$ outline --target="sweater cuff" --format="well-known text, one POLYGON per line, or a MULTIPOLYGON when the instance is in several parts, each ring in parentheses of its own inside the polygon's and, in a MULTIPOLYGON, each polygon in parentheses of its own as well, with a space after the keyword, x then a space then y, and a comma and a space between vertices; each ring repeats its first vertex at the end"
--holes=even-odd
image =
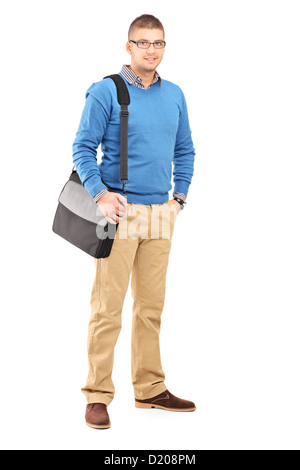
POLYGON ((87 191, 88 191, 92 198, 94 198, 98 193, 104 189, 107 189, 107 187, 103 184, 101 180, 100 175, 96 175, 98 176, 93 176, 88 179, 83 185, 87 191))
POLYGON ((190 184, 189 182, 182 180, 177 180, 179 181, 175 181, 174 194, 177 193, 182 193, 186 195, 187 196, 190 184))

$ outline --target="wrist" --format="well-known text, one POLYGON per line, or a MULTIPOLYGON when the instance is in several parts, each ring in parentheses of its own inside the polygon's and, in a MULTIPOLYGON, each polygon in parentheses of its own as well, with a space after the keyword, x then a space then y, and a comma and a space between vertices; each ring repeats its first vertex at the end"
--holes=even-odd
POLYGON ((175 200, 180 207, 180 210, 183 210, 184 206, 185 203, 183 201, 176 197, 174 197, 173 200, 175 200))
POLYGON ((187 203, 185 201, 176 195, 173 195, 173 200, 174 200, 180 205, 180 209, 182 210, 184 209, 184 205, 187 203))
POLYGON ((109 192, 107 189, 104 189, 102 190, 96 194, 93 198, 95 203, 97 203, 102 197, 103 196, 109 192))

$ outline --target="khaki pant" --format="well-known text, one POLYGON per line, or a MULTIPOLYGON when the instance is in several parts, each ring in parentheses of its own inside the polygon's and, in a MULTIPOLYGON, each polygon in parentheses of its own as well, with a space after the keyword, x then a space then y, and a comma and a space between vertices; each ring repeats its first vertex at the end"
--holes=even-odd
POLYGON ((164 383, 165 377, 161 363, 159 339, 161 319, 165 298, 166 276, 173 232, 178 210, 171 201, 163 204, 147 205, 128 203, 125 217, 120 221, 110 256, 103 259, 95 259, 96 274, 91 297, 92 314, 89 326, 88 347, 89 372, 86 386, 82 390, 86 397, 88 403, 102 403, 109 405, 113 399, 115 390, 112 380, 112 374, 114 358, 114 349, 121 329, 123 304, 128 288, 130 276, 133 301, 132 346, 132 376, 135 398, 142 399, 152 398, 167 389, 164 383))

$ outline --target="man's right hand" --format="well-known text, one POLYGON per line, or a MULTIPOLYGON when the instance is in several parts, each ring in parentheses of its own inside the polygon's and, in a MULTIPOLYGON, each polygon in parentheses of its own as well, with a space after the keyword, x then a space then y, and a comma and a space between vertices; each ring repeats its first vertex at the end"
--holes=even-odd
POLYGON ((98 206, 105 217, 111 224, 115 224, 119 223, 121 219, 125 216, 126 212, 127 204, 127 199, 119 193, 113 192, 108 192, 101 197, 97 202, 98 206))

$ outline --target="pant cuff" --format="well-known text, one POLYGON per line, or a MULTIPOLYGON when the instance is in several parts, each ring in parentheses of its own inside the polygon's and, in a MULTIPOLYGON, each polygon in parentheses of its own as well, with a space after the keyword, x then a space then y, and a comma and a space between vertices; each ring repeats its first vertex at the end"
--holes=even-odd
POLYGON ((166 385, 163 383, 159 384, 158 384, 147 389, 146 391, 142 392, 135 391, 135 399, 140 400, 146 400, 151 399, 160 394, 166 391, 167 389, 166 385))
POLYGON ((87 404, 100 403, 102 403, 106 405, 107 407, 112 402, 112 398, 109 397, 103 394, 99 393, 95 392, 97 393, 89 393, 87 396, 86 394, 87 404))

